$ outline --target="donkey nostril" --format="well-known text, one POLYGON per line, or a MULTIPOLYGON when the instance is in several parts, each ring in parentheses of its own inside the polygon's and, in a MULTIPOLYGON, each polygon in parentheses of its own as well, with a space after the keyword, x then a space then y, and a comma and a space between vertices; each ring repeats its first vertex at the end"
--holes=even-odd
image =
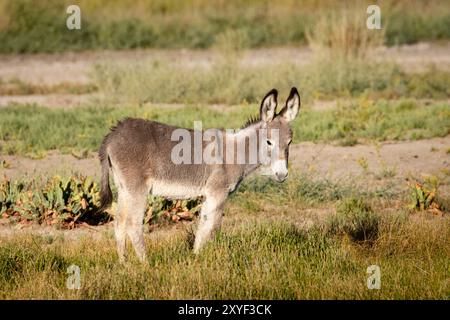
POLYGON ((279 181, 282 181, 286 179, 288 175, 288 173, 276 173, 276 176, 279 181))

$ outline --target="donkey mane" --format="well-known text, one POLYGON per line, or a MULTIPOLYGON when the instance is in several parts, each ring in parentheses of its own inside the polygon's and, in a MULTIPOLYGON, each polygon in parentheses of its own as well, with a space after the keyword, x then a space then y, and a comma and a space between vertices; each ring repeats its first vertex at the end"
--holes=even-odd
POLYGON ((261 119, 259 115, 257 116, 252 116, 249 118, 247 120, 243 126, 242 125, 241 129, 244 129, 252 125, 261 121, 261 119))

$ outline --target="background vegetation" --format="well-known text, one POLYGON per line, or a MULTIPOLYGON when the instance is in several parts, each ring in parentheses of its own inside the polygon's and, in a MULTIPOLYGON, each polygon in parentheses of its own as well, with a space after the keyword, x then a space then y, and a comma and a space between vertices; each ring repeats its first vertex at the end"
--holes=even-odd
POLYGON ((450 95, 450 73, 430 64, 426 71, 412 73, 389 61, 377 61, 375 51, 383 43, 386 30, 370 30, 365 27, 365 16, 355 9, 341 6, 335 10, 316 17, 314 28, 307 29, 307 41, 315 57, 308 63, 301 65, 294 59, 283 61, 271 59, 270 63, 255 65, 247 65, 242 62, 243 50, 248 43, 247 35, 241 30, 227 30, 218 37, 215 47, 219 57, 204 66, 186 66, 172 61, 156 60, 140 60, 133 63, 118 63, 114 61, 106 61, 97 65, 93 74, 93 82, 97 88, 113 101, 130 101, 139 104, 150 102, 181 103, 223 103, 227 104, 247 102, 259 103, 260 98, 270 87, 288 91, 293 84, 297 84, 302 96, 302 100, 307 102, 317 99, 334 99, 340 97, 366 97, 391 99, 399 97, 445 99, 450 95))
MULTIPOLYGON (((343 3, 330 0, 304 0, 300 1, 290 0, 273 1, 263 0, 239 1, 241 0, 218 1, 196 0, 181 1, 171 0, 143 0, 133 1, 81 0, 77 2, 82 12, 82 29, 78 31, 68 31, 65 25, 67 5, 74 3, 66 0, 35 1, 29 0, 1 0, 0 5, 0 52, 47 52, 71 50, 149 48, 205 48, 213 46, 224 33, 230 30, 239 31, 245 35, 247 47, 290 45, 306 43, 308 29, 314 29, 319 18, 340 10, 343 3)), ((383 41, 389 45, 411 43, 426 40, 450 39, 450 8, 446 0, 423 1, 387 0, 380 2, 385 33, 383 41)), ((345 3, 349 10, 357 11, 364 15, 367 6, 374 1, 350 1, 345 3)))
MULTIPOLYGON (((97 151, 99 144, 109 128, 125 117, 138 117, 184 127, 192 127, 195 121, 202 121, 203 128, 225 128, 240 128, 249 117, 258 114, 258 106, 253 104, 230 107, 226 112, 203 105, 181 107, 130 106, 119 108, 108 106, 90 106, 71 109, 52 109, 30 105, 11 106, 0 108, 0 154, 25 155, 36 158, 44 157, 46 151, 59 150, 63 153, 72 153, 87 156, 90 151, 97 151)), ((336 108, 321 110, 304 109, 293 125, 295 143, 300 141, 333 142, 345 145, 353 145, 359 142, 375 141, 419 139, 448 135, 450 128, 450 110, 446 102, 427 105, 413 100, 387 101, 380 100, 376 102, 364 98, 355 102, 342 103, 336 108)))
POLYGON ((214 64, 209 68, 198 68, 184 67, 163 61, 139 62, 130 64, 104 63, 98 65, 95 71, 94 82, 101 92, 104 92, 111 102, 133 102, 139 104, 150 102, 179 103, 211 103, 234 104, 246 102, 256 103, 273 87, 287 92, 293 84, 297 84, 304 102, 310 102, 316 99, 330 99, 342 97, 362 97, 395 99, 400 97, 446 99, 450 94, 450 73, 433 67, 424 72, 411 74, 406 73, 394 64, 369 62, 358 59, 344 59, 340 60, 321 59, 303 67, 287 62, 262 66, 243 66, 236 62, 227 60, 214 64))

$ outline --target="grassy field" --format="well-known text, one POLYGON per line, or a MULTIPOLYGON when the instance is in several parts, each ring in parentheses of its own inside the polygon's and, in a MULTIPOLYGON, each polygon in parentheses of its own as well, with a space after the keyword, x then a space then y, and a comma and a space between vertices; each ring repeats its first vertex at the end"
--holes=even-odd
POLYGON ((12 239, 5 235, 0 238, 0 298, 154 299, 319 299, 448 299, 450 289, 448 280, 449 268, 450 221, 447 216, 433 216, 426 212, 413 212, 404 206, 409 201, 403 194, 389 195, 379 198, 351 187, 333 186, 328 183, 303 176, 292 179, 280 195, 272 191, 279 188, 266 180, 251 180, 230 200, 225 213, 225 224, 222 231, 200 256, 193 256, 191 249, 193 236, 191 223, 164 223, 151 233, 147 241, 148 263, 143 266, 133 259, 124 265, 118 264, 113 233, 111 229, 72 236, 52 231, 46 234, 18 233, 12 239), (81 289, 71 290, 66 288, 67 268, 74 263, 81 268, 81 289), (381 290, 367 289, 367 269, 371 264, 381 267, 381 290), (325 207, 333 213, 320 220, 306 225, 303 210, 320 210, 325 207))
POLYGON ((450 104, 450 75, 447 56, 448 45, 439 46, 450 39, 450 8, 447 1, 380 1, 383 29, 374 31, 365 28, 367 1, 341 2, 326 0, 237 1, 177 0, 133 1, 80 0, 83 29, 69 32, 65 26, 67 1, 0 0, 0 53, 6 53, 0 87, 0 299, 362 299, 450 299, 450 104), (222 230, 198 257, 191 252, 201 199, 173 201, 149 195, 144 224, 148 258, 146 264, 139 264, 133 253, 125 264, 118 263, 113 228, 116 203, 107 212, 99 212, 98 159, 93 157, 109 128, 125 117, 137 117, 190 128, 199 120, 205 128, 240 128, 250 116, 258 115, 260 99, 272 88, 280 90, 279 110, 291 86, 298 87, 302 100, 300 115, 292 124, 295 145, 291 148, 289 180, 279 185, 266 177, 250 176, 227 201, 222 230), (381 269, 381 290, 369 290, 367 267, 375 265, 381 269), (68 266, 81 267, 81 289, 67 289, 68 266), (173 47, 181 50, 157 50, 70 53, 66 51, 173 47), (394 45, 436 40, 424 52, 422 44, 405 49, 394 45), (61 52, 65 54, 15 55, 15 53, 61 52))
POLYGON ((2 244, 0 251, 0 281, 2 285, 1 298, 16 298, 151 299, 316 299, 320 298, 331 299, 446 299, 449 293, 448 278, 448 221, 443 225, 435 221, 419 221, 403 223, 400 230, 392 230, 395 225, 387 224, 381 232, 382 239, 370 246, 349 243, 344 240, 330 238, 315 230, 304 232, 289 224, 277 223, 244 223, 239 227, 222 234, 198 258, 192 255, 186 235, 182 233, 169 239, 147 242, 149 257, 148 267, 133 263, 124 266, 117 263, 114 240, 109 232, 99 240, 83 238, 76 242, 69 242, 57 237, 47 236, 22 236, 2 244), (72 264, 80 266, 82 273, 82 287, 79 291, 66 289, 67 267, 72 264), (378 264, 382 271, 382 290, 367 290, 367 266, 378 264), (426 258, 421 256, 424 251, 428 252, 426 258), (420 222, 420 232, 416 231, 420 222))
POLYGON ((27 83, 18 79, 4 80, 0 78, 0 95, 4 96, 19 95, 35 95, 58 94, 85 94, 94 92, 98 89, 94 86, 89 84, 76 84, 62 83, 54 85, 37 84, 33 84, 27 83))
MULTIPOLYGON (((320 17, 334 14, 343 10, 352 10, 365 19, 367 6, 374 2, 366 1, 354 1, 345 6, 334 1, 326 0, 317 1, 305 0, 300 1, 286 0, 274 2, 263 0, 241 1, 208 1, 204 0, 174 1, 152 0, 128 1, 82 0, 77 2, 81 9, 82 17, 82 29, 69 32, 65 26, 67 15, 65 10, 72 2, 64 0, 54 0, 36 3, 29 0, 5 0, 0 3, 0 52, 48 52, 70 50, 103 49, 120 49, 150 47, 167 48, 204 48, 214 46, 230 33, 238 32, 244 36, 246 47, 305 44, 308 31, 314 28, 320 17)), ((423 1, 384 1, 379 3, 382 11, 382 22, 385 29, 384 42, 391 45, 445 39, 450 39, 450 8, 445 0, 423 1)))
POLYGON ((391 184, 380 186, 352 182, 332 181, 306 173, 299 174, 294 171, 286 183, 278 184, 266 178, 254 177, 247 180, 229 200, 226 207, 223 229, 198 257, 192 254, 192 247, 198 201, 187 205, 150 197, 145 223, 148 260, 143 266, 131 254, 129 263, 120 264, 117 259, 112 223, 99 227, 94 226, 111 221, 107 214, 92 220, 98 204, 98 183, 89 179, 75 177, 43 177, 32 180, 19 180, 0 184, 0 299, 62 299, 329 299, 448 299, 450 292, 448 277, 450 269, 450 201, 437 188, 450 186, 450 174, 417 181, 421 184, 400 186, 391 184), (378 265, 381 271, 381 290, 367 289, 367 267, 378 265), (67 289, 66 282, 69 276, 67 268, 74 264, 81 269, 81 288, 77 290, 67 289), (92 227, 61 230, 77 227, 80 223, 92 227), (186 220, 186 211, 193 213, 186 220))

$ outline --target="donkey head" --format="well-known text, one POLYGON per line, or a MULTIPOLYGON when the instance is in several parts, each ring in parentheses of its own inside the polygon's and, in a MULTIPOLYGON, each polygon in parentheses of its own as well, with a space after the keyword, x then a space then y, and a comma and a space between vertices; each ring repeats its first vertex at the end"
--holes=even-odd
POLYGON ((292 131, 289 124, 294 120, 298 113, 300 108, 300 97, 296 88, 293 87, 283 109, 278 113, 276 113, 277 103, 277 97, 278 93, 276 89, 272 89, 264 98, 261 104, 260 111, 260 119, 262 123, 262 128, 267 130, 267 137, 266 142, 267 154, 270 158, 270 164, 271 172, 277 182, 282 182, 288 177, 288 167, 289 147, 292 141, 292 131))

